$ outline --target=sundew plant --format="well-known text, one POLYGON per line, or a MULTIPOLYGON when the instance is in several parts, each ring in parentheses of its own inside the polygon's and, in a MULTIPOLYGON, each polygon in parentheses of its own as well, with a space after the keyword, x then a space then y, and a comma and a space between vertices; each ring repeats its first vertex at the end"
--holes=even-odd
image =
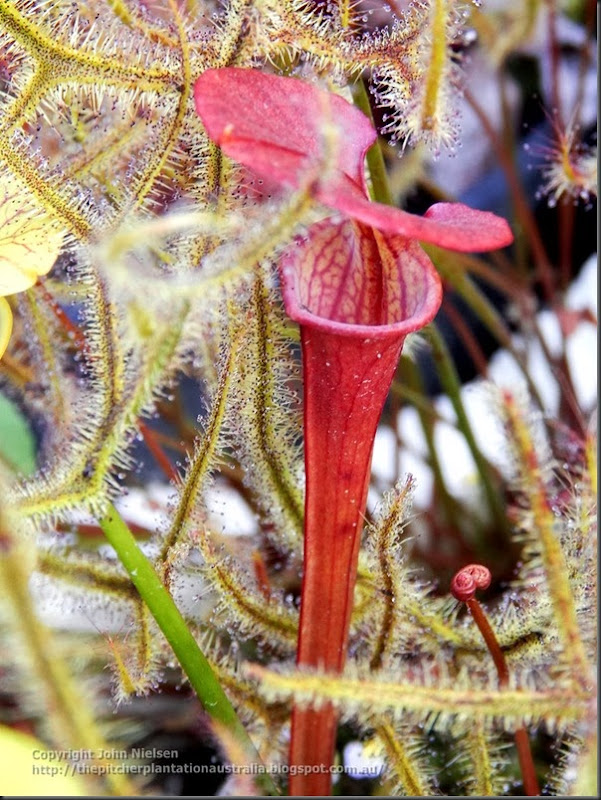
POLYGON ((155 795, 596 796, 596 336, 594 241, 596 203, 595 74, 596 4, 588 0, 353 2, 334 0, 0 0, 0 577, 2 794, 134 796, 155 795))

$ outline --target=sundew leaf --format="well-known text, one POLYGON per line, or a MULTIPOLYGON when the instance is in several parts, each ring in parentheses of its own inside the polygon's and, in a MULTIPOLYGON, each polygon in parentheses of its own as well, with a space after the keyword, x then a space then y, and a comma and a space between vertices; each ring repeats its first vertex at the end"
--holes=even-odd
POLYGON ((6 462, 8 466, 26 477, 32 474, 36 468, 35 441, 29 424, 16 405, 4 395, 0 394, 0 459, 6 462))
POLYGON ((0 174, 0 296, 9 295, 26 290, 35 284, 39 276, 49 272, 57 258, 61 248, 63 239, 63 231, 58 223, 41 207, 32 199, 26 186, 10 172, 6 171, 0 174))

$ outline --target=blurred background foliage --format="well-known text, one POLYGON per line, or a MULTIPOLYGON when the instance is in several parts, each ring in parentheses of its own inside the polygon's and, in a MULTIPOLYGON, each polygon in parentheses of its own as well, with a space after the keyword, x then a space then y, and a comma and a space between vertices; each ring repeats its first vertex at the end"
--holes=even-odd
MULTIPOLYGON (((2 657, 2 723, 55 749, 152 747, 179 750, 178 763, 197 765, 240 757, 225 733, 216 735, 164 638, 105 539, 99 522, 113 501, 174 599, 267 763, 284 762, 290 699, 329 698, 341 707, 339 759, 357 765, 356 751, 383 770, 380 779, 341 776, 334 791, 341 794, 514 795, 524 792, 510 734, 521 720, 527 724, 543 793, 594 796, 595 724, 591 666, 595 651, 596 325, 596 4, 586 0, 372 2, 134 0, 0 0, 0 158, 5 175, 0 270, 21 272, 26 261, 10 252, 13 213, 50 220, 62 237, 61 253, 47 276, 39 268, 25 291, 0 288, 14 319, 12 338, 0 365, 2 657), (215 151, 191 106, 191 86, 203 69, 230 64, 284 71, 357 98, 361 81, 376 125, 392 202, 417 213, 439 200, 457 200, 507 216, 516 236, 514 247, 483 258, 427 249, 445 282, 445 302, 435 322, 403 355, 378 434, 347 671, 339 684, 316 683, 293 670, 301 565, 302 452, 297 333, 282 311, 273 265, 292 233, 313 218, 295 197, 273 198, 215 151), (482 598, 509 664, 515 696, 498 699, 495 669, 470 619, 448 593, 453 573, 474 560, 488 565, 494 580, 482 598)), ((151 779, 114 773, 84 777, 89 794, 246 794, 256 786, 224 775, 157 774, 151 779)))

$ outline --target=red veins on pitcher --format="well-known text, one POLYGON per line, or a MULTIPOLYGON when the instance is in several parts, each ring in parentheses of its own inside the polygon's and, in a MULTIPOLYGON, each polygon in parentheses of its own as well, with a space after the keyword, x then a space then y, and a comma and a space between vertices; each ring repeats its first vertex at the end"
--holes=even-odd
MULTIPOLYGON (((513 238, 507 222, 491 213, 474 210, 462 204, 436 203, 421 217, 369 200, 363 158, 377 134, 365 115, 341 97, 296 79, 269 75, 251 69, 227 68, 205 71, 195 85, 195 105, 208 134, 230 158, 247 168, 275 191, 305 188, 318 203, 335 211, 333 215, 309 227, 279 260, 283 297, 288 316, 300 324, 303 360, 306 491, 304 531, 304 562, 297 664, 340 673, 345 661, 361 531, 366 502, 375 433, 406 335, 431 322, 440 307, 442 292, 438 276, 419 240, 457 251, 483 251, 508 245, 513 238)), ((331 765, 338 719, 334 709, 327 705, 316 709, 293 709, 290 754, 290 765, 331 765)), ((311 772, 290 777, 290 795, 317 796, 330 793, 330 774, 311 772)))

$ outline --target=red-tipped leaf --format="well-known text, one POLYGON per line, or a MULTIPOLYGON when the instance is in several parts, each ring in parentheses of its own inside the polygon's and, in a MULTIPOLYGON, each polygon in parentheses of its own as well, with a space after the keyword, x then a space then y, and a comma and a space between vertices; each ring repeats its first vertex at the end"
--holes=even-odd
POLYGON ((439 203, 430 207, 423 216, 415 215, 394 207, 371 201, 367 198, 349 181, 339 180, 336 184, 332 182, 316 186, 316 197, 326 205, 335 208, 352 218, 379 230, 436 245, 442 248, 462 252, 481 252, 505 247, 513 241, 513 235, 507 221, 493 213, 473 209, 461 203, 439 203))
POLYGON ((376 133, 367 117, 343 98, 300 80, 269 75, 255 70, 229 67, 205 71, 196 82, 194 92, 196 108, 211 139, 219 144, 226 154, 262 177, 295 188, 302 184, 310 175, 312 169, 332 169, 332 175, 344 174, 359 187, 364 187, 364 155, 376 138, 376 133), (327 125, 334 126, 336 166, 325 164, 324 131, 327 125))
POLYGON ((461 204, 442 203, 432 206, 422 217, 367 199, 363 158, 377 136, 367 117, 341 97, 299 80, 261 73, 257 70, 229 67, 204 71, 195 84, 196 108, 210 137, 219 144, 227 155, 269 182, 295 188, 308 183, 312 185, 316 200, 374 228, 458 251, 475 252, 501 248, 511 243, 513 235, 506 221, 492 213, 475 210, 461 204), (333 126, 334 165, 325 140, 326 126, 333 126))

